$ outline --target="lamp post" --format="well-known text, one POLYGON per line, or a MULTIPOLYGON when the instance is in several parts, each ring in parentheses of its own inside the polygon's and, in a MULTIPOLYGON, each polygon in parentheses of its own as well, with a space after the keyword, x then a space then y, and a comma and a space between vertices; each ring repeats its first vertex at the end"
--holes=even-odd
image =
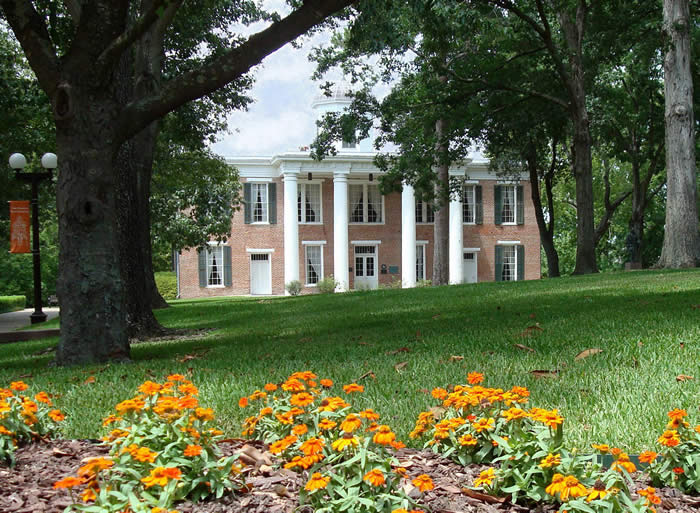
POLYGON ((9 161, 9 165, 15 172, 15 177, 19 180, 31 183, 32 229, 32 244, 33 266, 34 292, 34 306, 35 310, 30 316, 31 325, 46 321, 47 316, 42 309, 41 286, 40 252, 39 243, 39 224, 38 191, 39 181, 46 179, 51 179, 53 175, 53 171, 57 166, 57 156, 52 153, 47 153, 42 156, 41 165, 48 171, 43 173, 23 172, 27 162, 25 157, 20 153, 15 153, 10 156, 9 161))

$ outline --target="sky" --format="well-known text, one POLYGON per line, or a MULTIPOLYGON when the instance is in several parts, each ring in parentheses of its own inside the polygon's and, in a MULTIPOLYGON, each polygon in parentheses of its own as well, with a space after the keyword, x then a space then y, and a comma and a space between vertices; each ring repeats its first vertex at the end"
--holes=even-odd
MULTIPOLYGON (((229 133, 219 134, 219 141, 212 145, 212 150, 223 157, 236 156, 273 155, 289 151, 298 151, 300 147, 309 145, 315 136, 316 128, 311 103, 320 90, 320 85, 327 80, 315 82, 310 79, 316 65, 308 60, 308 55, 312 47, 328 39, 328 34, 319 34, 305 39, 302 48, 295 48, 288 44, 264 60, 262 64, 255 68, 256 81, 249 95, 256 101, 245 111, 235 111, 228 117, 229 133)), ((266 7, 284 10, 283 1, 265 1, 266 7)), ((255 24, 250 31, 260 30, 263 25, 255 24)))

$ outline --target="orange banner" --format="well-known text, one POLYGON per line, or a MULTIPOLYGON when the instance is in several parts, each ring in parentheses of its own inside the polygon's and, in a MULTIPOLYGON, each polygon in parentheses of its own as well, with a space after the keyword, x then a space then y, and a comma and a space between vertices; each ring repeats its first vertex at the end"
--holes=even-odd
POLYGON ((30 253, 30 201, 10 201, 10 253, 30 253))

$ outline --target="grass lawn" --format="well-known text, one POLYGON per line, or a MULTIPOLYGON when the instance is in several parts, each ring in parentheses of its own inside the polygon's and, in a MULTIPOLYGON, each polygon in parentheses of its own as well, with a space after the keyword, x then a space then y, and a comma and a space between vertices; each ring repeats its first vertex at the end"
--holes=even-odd
POLYGON ((437 403, 428 393, 433 387, 464 383, 469 370, 486 374, 484 385, 495 387, 527 386, 531 391, 531 405, 559 409, 565 418, 564 434, 570 447, 588 448, 592 442, 604 442, 636 452, 651 448, 666 422, 666 412, 675 407, 688 409, 691 423, 700 423, 700 270, 677 271, 621 273, 514 283, 499 283, 281 298, 237 298, 174 301, 171 308, 157 313, 162 324, 174 328, 215 328, 202 338, 137 344, 132 347, 134 363, 63 369, 47 367, 52 355, 38 353, 56 343, 56 338, 0 346, 0 387, 18 378, 60 396, 54 402, 68 415, 66 437, 95 438, 101 433, 101 420, 118 402, 131 396, 136 387, 146 379, 162 380, 172 372, 189 373, 200 390, 200 402, 215 409, 228 435, 238 436, 242 419, 252 413, 237 407, 238 399, 269 382, 279 382, 296 370, 310 370, 341 385, 362 377, 367 392, 353 399, 356 407, 374 407, 409 445, 408 435, 418 413, 437 403), (604 351, 576 361, 577 354, 593 347, 604 351), (533 370, 558 371, 558 377, 536 377, 533 370), (679 382, 679 375, 695 377, 679 382))

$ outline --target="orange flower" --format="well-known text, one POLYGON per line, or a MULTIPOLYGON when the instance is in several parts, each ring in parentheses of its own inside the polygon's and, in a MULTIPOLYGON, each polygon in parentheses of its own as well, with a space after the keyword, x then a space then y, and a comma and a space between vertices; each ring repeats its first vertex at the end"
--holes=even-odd
POLYGON ((158 486, 165 487, 167 484, 169 479, 178 480, 181 478, 181 471, 176 467, 157 467, 151 470, 150 475, 141 479, 147 488, 154 486, 158 486))
POLYGON ((632 473, 636 471, 636 466, 630 461, 629 457, 625 452, 621 452, 617 458, 611 466, 611 470, 616 470, 619 472, 621 468, 624 468, 628 473, 632 473))
POLYGON ((545 488, 545 492, 550 495, 553 496, 562 490, 564 486, 565 476, 559 473, 555 473, 552 478, 551 484, 545 488))
POLYGON ((198 445, 187 445, 183 453, 185 457, 194 457, 200 455, 202 451, 202 447, 198 445))
POLYGON ((384 485, 386 481, 384 474, 380 469, 373 469, 364 475, 363 479, 371 485, 378 487, 384 485))
POLYGON ((116 422, 122 420, 122 418, 112 414, 111 414, 104 418, 103 423, 104 428, 114 422, 116 422))
POLYGON ((640 454, 638 458, 640 462, 650 464, 654 461, 655 461, 658 455, 656 452, 650 451, 645 451, 640 454))
POLYGON ((300 449, 306 456, 310 456, 315 454, 322 453, 323 449, 325 445, 323 439, 314 437, 307 440, 301 444, 300 449))
POLYGON ((195 396, 188 395, 178 399, 178 407, 181 409, 192 409, 198 407, 198 400, 195 396))
POLYGON ((577 478, 573 476, 567 476, 564 480, 564 482, 560 492, 560 501, 567 501, 569 497, 574 498, 588 495, 587 494, 587 490, 585 486, 579 482, 577 478))
POLYGON ((194 396, 198 395, 198 388, 194 385, 190 383, 186 383, 179 386, 178 385, 178 389, 182 394, 189 395, 194 395, 194 396))
POLYGON ((474 385, 478 384, 482 382, 484 378, 484 374, 477 372, 470 372, 467 377, 467 380, 469 384, 474 385))
POLYGON ((64 414, 59 410, 55 409, 50 411, 49 412, 48 414, 50 418, 56 422, 60 422, 64 420, 65 420, 65 414, 64 414))
POLYGON ((141 447, 133 454, 133 458, 137 460, 137 461, 153 463, 158 455, 158 453, 151 450, 145 447, 141 447))
POLYGON ((646 498, 646 505, 655 504, 657 505, 661 503, 661 499, 655 494, 655 487, 648 487, 637 492, 641 496, 646 498))
POLYGON ((278 386, 275 384, 271 383, 267 383, 264 387, 265 390, 269 392, 271 392, 277 390, 278 386))
POLYGON ((473 423, 473 427, 476 432, 480 433, 483 431, 490 430, 494 429, 495 420, 492 418, 481 418, 473 423))
POLYGON ((673 421, 681 421, 683 417, 687 417, 687 411, 684 409, 674 409, 670 411, 669 411, 667 415, 673 421))
POLYGON ((404 443, 400 441, 394 441, 390 444, 395 450, 399 450, 402 449, 406 447, 405 443, 404 443))
POLYGON ((209 421, 214 420, 214 411, 210 408, 196 408, 194 415, 198 420, 205 421, 209 421))
POLYGON ((333 381, 329 379, 321 379, 320 382, 321 386, 325 388, 329 388, 333 386, 333 381))
POLYGON ((312 474, 310 479, 305 486, 305 490, 312 492, 318 489, 322 489, 326 487, 330 481, 330 477, 325 477, 320 473, 316 472, 312 474))
POLYGON ((359 440, 350 433, 346 432, 341 438, 339 438, 332 443, 332 448, 337 451, 340 452, 344 451, 347 447, 359 446, 359 440))
POLYGON ((295 393, 296 392, 301 392, 305 390, 306 386, 299 380, 294 378, 290 378, 282 384, 282 389, 286 391, 295 393))
POLYGON ((365 386, 354 383, 350 383, 352 384, 344 385, 343 387, 343 391, 348 394, 358 392, 362 393, 363 391, 364 393, 364 387, 365 386))
POLYGON ((319 422, 318 426, 320 430, 329 430, 335 427, 337 424, 336 422, 326 418, 324 418, 319 422))
POLYGON ((553 429, 557 428, 557 425, 562 424, 564 419, 558 414, 558 410, 556 409, 549 411, 545 411, 542 416, 539 420, 546 425, 553 429))
POLYGON ((432 479, 426 474, 422 474, 412 480, 412 484, 422 492, 428 491, 433 489, 434 485, 432 479))
POLYGON ((599 478, 594 484, 593 489, 589 490, 589 494, 586 500, 587 502, 591 502, 593 500, 599 499, 603 499, 611 491, 606 489, 605 485, 599 478))
POLYGON ((248 406, 248 398, 246 397, 241 397, 238 402, 238 406, 241 408, 244 408, 248 406))
POLYGON ((357 414, 361 417, 371 421, 375 421, 379 419, 380 415, 373 411, 373 409, 366 409, 357 414))
POLYGON ((359 418, 354 414, 349 414, 341 424, 341 429, 347 433, 352 433, 356 429, 360 427, 362 422, 360 418, 359 418))
POLYGON ((270 452, 273 454, 280 454, 286 450, 290 446, 299 439, 294 435, 289 435, 282 439, 276 441, 270 445, 270 452))
POLYGON ((329 397, 322 400, 319 406, 318 411, 322 412, 325 411, 333 411, 344 408, 350 406, 342 398, 338 397, 329 397))
POLYGON ((473 446, 477 445, 478 442, 476 438, 472 435, 468 433, 459 438, 458 440, 461 446, 473 446))
POLYGON ((395 441, 396 435, 393 433, 388 425, 380 425, 377 429, 372 439, 374 443, 381 445, 389 445, 395 441))
POLYGON ((264 407, 259 411, 259 415, 262 417, 273 413, 273 409, 270 407, 264 407))
POLYGON ((37 402, 40 402, 46 404, 50 406, 52 404, 50 399, 47 393, 43 391, 42 391, 37 394, 34 397, 37 402))
POLYGON ((149 395, 154 395, 160 392, 163 387, 159 384, 149 380, 148 380, 138 387, 138 390, 144 394, 149 395))
POLYGON ((561 458, 560 454, 553 455, 552 453, 549 453, 548 456, 541 460, 538 466, 542 468, 550 468, 561 464, 561 458))
POLYGON ((684 473, 686 471, 681 467, 675 467, 671 470, 677 475, 680 475, 684 473))
POLYGON ((312 395, 306 392, 293 394, 289 402, 293 405, 303 407, 313 403, 314 400, 312 395))
POLYGON ((519 408, 513 407, 500 413, 502 417, 503 416, 508 422, 518 419, 523 418, 528 416, 527 412, 519 408))
POLYGON ((611 451, 610 445, 606 444, 592 444, 592 447, 602 453, 605 454, 611 451))
POLYGON ((432 390, 431 394, 434 398, 439 400, 443 400, 448 394, 447 390, 439 387, 437 387, 432 390))
POLYGON ((81 477, 93 477, 102 470, 110 468, 115 464, 111 459, 102 457, 97 457, 91 459, 84 465, 78 469, 78 475, 81 477))
POLYGON ((677 446, 680 442, 680 438, 677 431, 673 430, 667 430, 657 440, 659 444, 669 447, 673 447, 677 446))
POLYGON ((285 464, 284 468, 288 469, 292 469, 296 467, 299 467, 305 470, 309 468, 314 464, 319 461, 320 461, 325 457, 321 454, 315 454, 315 455, 300 457, 302 456, 294 456, 291 461, 285 464))
POLYGON ((4 426, 0 425, 0 435, 2 435, 13 436, 13 433, 5 428, 4 426))
POLYGON ((480 473, 479 477, 474 481, 474 486, 477 487, 486 486, 490 486, 492 482, 496 477, 493 468, 488 468, 480 473))
POLYGON ((181 374, 172 374, 166 377, 167 381, 175 382, 186 381, 186 378, 181 374))
POLYGON ((15 381, 10 383, 10 389, 14 390, 15 391, 24 391, 28 389, 28 385, 22 381, 15 381))
POLYGON ((81 496, 82 500, 85 502, 95 501, 97 497, 96 492, 100 490, 92 487, 87 487, 83 492, 81 496))
POLYGON ((55 489, 68 488, 72 488, 83 484, 83 480, 76 477, 70 476, 57 481, 53 484, 53 488, 55 489))
POLYGON ((300 436, 308 432, 308 426, 304 424, 297 424, 299 425, 295 425, 292 429, 292 434, 297 435, 295 436, 300 436))
POLYGON ((136 412, 141 410, 145 405, 144 401, 139 399, 128 399, 118 404, 115 408, 118 413, 123 414, 136 412))

